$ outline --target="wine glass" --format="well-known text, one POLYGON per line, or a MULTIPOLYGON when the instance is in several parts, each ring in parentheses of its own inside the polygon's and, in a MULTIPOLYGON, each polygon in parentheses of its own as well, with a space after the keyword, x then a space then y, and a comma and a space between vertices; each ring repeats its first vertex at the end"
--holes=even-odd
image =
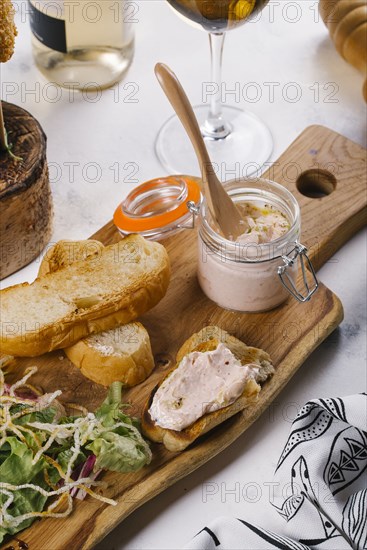
MULTIPOLYGON (((211 56, 211 76, 212 92, 209 105, 199 105, 194 108, 209 155, 218 172, 225 170, 232 173, 240 166, 242 175, 248 176, 259 169, 270 156, 273 148, 273 140, 269 129, 256 115, 233 106, 221 105, 221 76, 223 45, 226 31, 237 27, 262 10, 269 0, 167 0, 174 10, 188 22, 208 32, 209 36, 211 56)), ((199 168, 193 150, 177 116, 173 115, 161 128, 156 141, 156 153, 161 163, 169 173, 197 175, 199 168)))

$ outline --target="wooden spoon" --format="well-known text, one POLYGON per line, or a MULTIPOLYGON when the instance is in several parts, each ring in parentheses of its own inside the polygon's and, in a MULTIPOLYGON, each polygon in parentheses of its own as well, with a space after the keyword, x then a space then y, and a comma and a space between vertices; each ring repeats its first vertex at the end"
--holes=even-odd
POLYGON ((196 154, 201 170, 204 192, 211 214, 226 238, 236 239, 245 229, 241 223, 241 216, 235 205, 223 187, 216 175, 205 146, 198 123, 188 98, 177 77, 169 67, 161 63, 157 63, 155 67, 155 74, 161 86, 184 127, 189 138, 195 150, 196 154))

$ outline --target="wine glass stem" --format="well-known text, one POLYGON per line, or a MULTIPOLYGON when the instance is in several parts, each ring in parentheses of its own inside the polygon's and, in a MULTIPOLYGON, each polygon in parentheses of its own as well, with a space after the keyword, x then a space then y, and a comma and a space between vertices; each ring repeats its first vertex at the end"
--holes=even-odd
POLYGON ((209 89, 211 93, 209 113, 207 118, 201 127, 201 131, 204 138, 217 140, 226 138, 230 134, 231 130, 229 123, 225 122, 222 117, 222 104, 221 100, 222 88, 222 78, 221 80, 222 67, 223 45, 224 45, 225 33, 209 33, 210 48, 211 56, 211 80, 209 89))

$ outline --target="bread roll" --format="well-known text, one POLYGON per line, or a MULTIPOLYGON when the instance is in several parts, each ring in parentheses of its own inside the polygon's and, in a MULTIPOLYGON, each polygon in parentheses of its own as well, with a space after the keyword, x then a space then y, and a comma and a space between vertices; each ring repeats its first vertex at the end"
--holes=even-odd
POLYGON ((346 39, 343 44, 343 49, 342 53, 345 59, 354 66, 362 72, 367 73, 367 18, 366 21, 363 25, 358 26, 346 39))
MULTIPOLYGON (((346 16, 349 20, 350 14, 364 6, 365 6, 365 0, 337 0, 336 4, 328 3, 331 4, 331 9, 329 8, 328 16, 324 20, 326 25, 328 28, 331 38, 334 38, 334 34, 337 28, 346 16)), ((326 2, 322 0, 320 6, 328 2, 326 2)))
MULTIPOLYGON (((340 20, 337 25, 333 34, 333 38, 336 48, 341 55, 345 58, 345 55, 343 50, 343 46, 345 42, 354 32, 358 27, 363 26, 363 22, 367 22, 367 3, 351 11, 340 20)), ((363 42, 363 38, 361 41, 361 47, 363 47, 363 42)), ((364 29, 364 34, 366 34, 366 29, 364 29)), ((350 63, 352 62, 348 60, 350 63)))
POLYGON ((337 50, 344 59, 359 70, 365 78, 363 88, 363 97, 367 103, 367 100, 367 6, 366 0, 320 0, 319 5, 319 10, 323 20, 328 28, 330 35, 335 44, 337 50))

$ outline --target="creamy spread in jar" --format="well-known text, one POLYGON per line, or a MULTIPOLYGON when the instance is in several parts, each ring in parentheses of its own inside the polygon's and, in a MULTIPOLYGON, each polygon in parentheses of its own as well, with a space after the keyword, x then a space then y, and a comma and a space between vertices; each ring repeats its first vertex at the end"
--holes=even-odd
POLYGON ((266 204, 262 207, 257 206, 251 203, 245 202, 236 205, 241 214, 243 226, 246 227, 244 233, 237 238, 236 241, 243 244, 259 244, 268 243, 281 237, 290 230, 290 223, 284 214, 278 210, 266 204))
POLYGON ((247 380, 257 372, 258 365, 249 365, 243 366, 240 362, 224 344, 220 343, 215 350, 206 352, 195 351, 185 356, 177 367, 162 383, 155 394, 149 412, 152 419, 159 427, 180 431, 190 425, 206 413, 212 412, 232 404, 242 393, 247 380))
MULTIPOLYGON (((277 183, 258 178, 254 180, 230 182, 226 187, 230 196, 243 215, 243 231, 235 241, 225 239, 214 223, 204 199, 199 212, 200 220, 198 247, 198 278, 201 288, 208 297, 221 307, 235 311, 248 312, 257 312, 270 310, 285 301, 289 295, 279 276, 279 269, 286 264, 282 258, 291 254, 300 238, 300 211, 297 201, 287 189, 277 183)), ((295 284, 298 271, 298 260, 287 263, 287 273, 291 286, 295 284)))

